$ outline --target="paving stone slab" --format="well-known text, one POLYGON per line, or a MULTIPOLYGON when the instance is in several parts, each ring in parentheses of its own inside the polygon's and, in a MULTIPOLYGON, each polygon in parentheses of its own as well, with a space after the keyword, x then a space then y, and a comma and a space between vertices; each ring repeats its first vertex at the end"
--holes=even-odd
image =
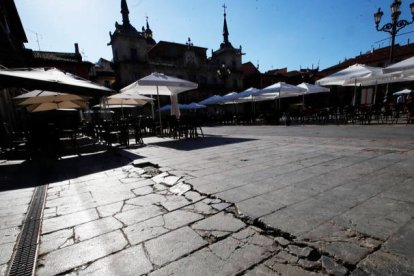
POLYGON ((289 264, 283 264, 269 260, 265 264, 261 265, 263 267, 256 269, 258 270, 254 269, 250 272, 245 275, 276 275, 297 276, 304 276, 317 275, 321 275, 321 274, 316 273, 305 270, 303 268, 289 264), (267 273, 269 274, 262 274, 263 271, 267 273), (268 268, 265 271, 264 268, 268 268))
POLYGON ((144 245, 148 253, 151 262, 155 265, 161 266, 193 251, 207 244, 207 242, 201 238, 201 237, 188 227, 183 227, 156 238, 144 243, 144 245))
POLYGON ((157 217, 138 223, 127 226, 123 230, 127 238, 132 245, 135 245, 142 242, 159 236, 169 231, 170 230, 164 227, 165 222, 162 216, 157 216, 157 217))
POLYGON ((120 231, 115 231, 101 236, 54 251, 42 256, 38 259, 38 263, 36 271, 38 275, 54 275, 62 273, 77 267, 106 256, 123 249, 127 244, 127 242, 120 231))
POLYGON ((75 239, 77 241, 83 241, 100 235, 114 231, 123 227, 123 224, 116 219, 112 217, 107 217, 105 218, 96 220, 80 225, 74 227, 75 239))
POLYGON ((60 216, 43 220, 42 227, 42 233, 44 234, 71 227, 91 221, 99 218, 97 213, 95 209, 89 209, 84 211, 74 213, 67 215, 60 216))
POLYGON ((0 265, 0 275, 6 275, 6 274, 8 267, 5 263, 4 265, 0 265))
POLYGON ((414 212, 414 205, 409 203, 383 198, 377 196, 335 218, 334 222, 339 225, 353 229, 359 232, 364 233, 370 236, 385 240, 411 219, 414 212))
POLYGON ((137 245, 126 249, 122 251, 108 256, 96 261, 91 264, 85 269, 79 271, 77 275, 111 275, 115 276, 122 275, 128 276, 129 275, 141 275, 150 272, 153 268, 152 264, 148 260, 144 251, 141 245, 137 245))
POLYGON ((227 275, 220 269, 224 265, 224 261, 211 252, 208 248, 204 248, 188 256, 180 259, 165 266, 149 274, 151 276, 170 276, 175 275, 180 276, 184 275, 201 276, 212 276, 227 275))
POLYGON ((146 205, 148 206, 139 207, 120 213, 116 214, 114 217, 118 219, 120 221, 125 225, 132 225, 139 222, 155 217, 164 213, 162 209, 160 207, 153 205, 146 205))
POLYGON ((40 255, 71 245, 75 242, 73 229, 65 229, 57 231, 56 231, 50 234, 41 235, 40 240, 39 253, 40 255))
POLYGON ((384 243, 383 248, 384 248, 391 253, 398 255, 404 256, 409 259, 414 259, 414 221, 412 218, 407 224, 402 227, 394 234, 384 243))
POLYGON ((165 221, 164 227, 168 229, 175 229, 185 225, 187 225, 193 222, 198 221, 204 218, 205 217, 201 215, 196 213, 182 210, 175 210, 177 211, 170 212, 164 215, 163 214, 164 223, 165 221))
POLYGON ((123 205, 124 207, 124 203, 122 200, 121 202, 117 202, 105 205, 99 206, 98 205, 97 210, 98 212, 100 217, 104 217, 116 215, 114 214, 121 212, 123 205))
POLYGON ((15 215, 6 217, 2 217, 0 220, 1 222, 0 226, 0 230, 2 230, 19 227, 22 226, 24 220, 26 216, 24 215, 26 214, 17 214, 15 215))
POLYGON ((169 189, 170 192, 179 195, 181 195, 185 193, 190 190, 191 190, 191 186, 187 184, 181 182, 173 186, 169 189))
POLYGON ((217 256, 225 262, 221 267, 222 274, 226 275, 239 273, 260 262, 267 258, 276 252, 277 248, 273 240, 262 235, 256 228, 249 227, 245 229, 209 246, 210 250, 217 256))
POLYGON ((2 265, 8 263, 11 258, 13 253, 13 250, 15 243, 13 242, 9 243, 5 243, 0 245, 0 265, 2 265))
POLYGON ((15 242, 20 232, 20 228, 18 227, 14 227, 10 228, 2 229, 0 231, 0 244, 10 243, 11 242, 15 242))
POLYGON ((358 264, 359 269, 360 268, 369 275, 414 275, 414 262, 412 257, 408 259, 402 256, 392 254, 382 251, 377 251, 369 256, 358 264))
POLYGON ((356 244, 347 242, 333 242, 331 243, 322 244, 320 247, 321 250, 328 253, 332 256, 345 262, 349 264, 355 265, 368 255, 373 250, 368 248, 360 246, 356 244))
POLYGON ((322 256, 321 258, 322 266, 330 275, 336 275, 340 276, 341 275, 345 275, 348 273, 348 269, 340 264, 339 264, 336 262, 331 258, 326 256, 322 256))
POLYGON ((196 223, 191 226, 193 230, 213 231, 217 231, 222 234, 235 232, 245 227, 245 223, 238 219, 233 216, 232 214, 228 213, 221 212, 217 214, 209 217, 196 223))

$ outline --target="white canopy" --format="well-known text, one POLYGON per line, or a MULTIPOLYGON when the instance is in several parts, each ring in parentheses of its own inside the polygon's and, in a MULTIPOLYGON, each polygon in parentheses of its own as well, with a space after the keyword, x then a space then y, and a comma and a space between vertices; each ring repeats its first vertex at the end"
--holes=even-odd
POLYGON ((235 101, 238 97, 238 93, 236 92, 231 92, 227 94, 222 97, 220 101, 222 103, 234 103, 235 101))
POLYGON ((406 95, 411 93, 413 91, 409 89, 403 89, 403 90, 395 92, 395 93, 392 94, 396 96, 401 95, 406 95))
MULTIPOLYGON (((199 84, 193 82, 165 75, 161 73, 157 73, 155 72, 129 85, 121 90, 122 93, 138 94, 145 95, 157 95, 158 99, 158 109, 160 113, 160 106, 159 95, 170 96, 171 100, 172 108, 171 107, 172 113, 179 117, 178 99, 176 97, 179 93, 190 90, 197 89, 199 84)), ((162 124, 161 115, 159 112, 159 117, 160 129, 162 132, 162 124)))
POLYGON ((125 93, 119 93, 110 96, 107 98, 108 104, 125 104, 144 105, 153 100, 152 98, 137 94, 125 93))
POLYGON ((25 68, 21 69, 0 69, 0 87, 18 87, 30 89, 36 89, 60 92, 70 93, 78 95, 95 96, 102 96, 110 94, 114 91, 106 87, 104 87, 69 73, 66 73, 55 68, 25 68))
POLYGON ((51 91, 41 90, 34 90, 29 92, 28 92, 15 97, 13 98, 16 100, 20 100, 19 105, 39 104, 41 103, 52 102, 57 103, 55 102, 70 101, 77 100, 81 101, 85 101, 88 100, 84 97, 77 95, 72 94, 55 92, 51 91))
POLYGON ((153 73, 125 87, 120 90, 121 93, 137 94, 146 95, 161 95, 170 96, 173 94, 178 94, 185 91, 197 89, 199 84, 193 82, 173 77, 168 76, 161 73, 153 73))
POLYGON ((307 95, 305 94, 323 93, 330 92, 330 89, 328 88, 317 85, 315 85, 303 82, 304 83, 302 83, 298 85, 297 86, 304 89, 305 90, 304 94, 307 95))
POLYGON ((222 97, 218 95, 214 95, 210 97, 207 97, 209 98, 203 100, 199 102, 199 104, 206 105, 218 104, 221 101, 222 97))
POLYGON ((322 79, 316 82, 317 84, 326 86, 329 85, 354 86, 368 86, 380 84, 399 82, 414 80, 414 78, 405 77, 400 73, 390 73, 384 74, 382 68, 378 67, 373 67, 359 64, 355 64, 345 69, 335 73, 322 79))
POLYGON ((279 82, 274 84, 273 84, 258 91, 257 93, 253 94, 253 96, 262 95, 267 95, 271 97, 274 96, 277 98, 281 98, 292 97, 300 95, 301 95, 306 91, 303 88, 289 84, 283 82, 279 82))
POLYGON ((414 57, 412 57, 402 61, 389 66, 383 69, 383 72, 386 73, 391 73, 400 72, 404 75, 406 76, 409 75, 414 75, 414 57))
POLYGON ((185 106, 185 109, 199 109, 206 108, 206 105, 199 104, 194 102, 191 103, 183 106, 185 106))
POLYGON ((349 86, 353 86, 358 80, 369 77, 374 75, 378 75, 382 74, 382 68, 377 67, 373 67, 359 64, 355 64, 347 68, 321 79, 316 82, 317 85, 327 86, 332 85, 349 86))
POLYGON ((60 102, 46 102, 38 104, 33 104, 29 105, 26 107, 29 112, 40 112, 53 110, 64 109, 79 109, 86 108, 87 106, 86 102, 80 101, 62 101, 60 102))

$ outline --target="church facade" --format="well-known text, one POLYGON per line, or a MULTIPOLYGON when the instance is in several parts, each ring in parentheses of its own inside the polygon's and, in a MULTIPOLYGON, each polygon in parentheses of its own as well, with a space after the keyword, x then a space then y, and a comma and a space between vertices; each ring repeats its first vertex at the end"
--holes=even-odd
POLYGON ((199 83, 199 91, 198 96, 188 100, 196 100, 210 95, 214 93, 223 94, 230 91, 240 91, 243 87, 242 60, 242 49, 233 47, 229 40, 229 34, 226 17, 226 12, 224 9, 223 40, 218 50, 212 52, 211 57, 207 57, 207 48, 193 45, 190 38, 184 44, 164 41, 155 41, 147 19, 146 25, 140 32, 132 25, 129 19, 129 12, 126 0, 121 0, 121 4, 122 24, 115 22, 115 29, 114 33, 110 33, 110 42, 107 44, 112 47, 113 59, 113 65, 117 80, 115 88, 122 88, 139 79, 148 75, 153 72, 158 72, 199 83))

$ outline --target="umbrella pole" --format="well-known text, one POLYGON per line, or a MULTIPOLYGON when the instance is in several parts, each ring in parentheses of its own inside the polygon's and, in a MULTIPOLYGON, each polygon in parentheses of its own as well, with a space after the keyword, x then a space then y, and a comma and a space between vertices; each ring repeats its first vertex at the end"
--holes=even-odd
POLYGON ((160 131, 160 132, 161 137, 163 133, 162 124, 161 113, 160 106, 159 91, 158 85, 157 87, 156 85, 157 89, 157 94, 158 110, 159 115, 160 131))
POLYGON ((152 115, 152 119, 155 120, 154 103, 153 101, 152 98, 153 100, 153 95, 151 95, 151 107, 152 115))
POLYGON ((356 92, 357 86, 356 85, 356 81, 355 79, 354 89, 354 93, 353 97, 352 106, 355 107, 356 103, 356 92))
POLYGON ((376 99, 377 93, 378 83, 376 82, 374 93, 373 101, 373 105, 377 104, 376 103, 376 99))

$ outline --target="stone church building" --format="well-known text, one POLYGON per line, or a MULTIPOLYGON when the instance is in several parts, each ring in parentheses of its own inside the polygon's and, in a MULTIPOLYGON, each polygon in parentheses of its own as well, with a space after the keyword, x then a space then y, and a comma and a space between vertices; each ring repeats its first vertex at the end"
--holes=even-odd
POLYGON ((191 100, 201 99, 214 93, 223 94, 230 91, 239 91, 243 89, 242 59, 242 48, 234 48, 229 40, 229 33, 227 25, 225 6, 224 6, 223 40, 218 50, 212 52, 211 57, 207 57, 207 48, 193 45, 189 37, 187 42, 182 44, 178 43, 163 41, 156 42, 154 38, 147 19, 146 25, 140 32, 132 25, 129 19, 129 12, 126 0, 121 0, 121 4, 122 24, 115 22, 115 31, 110 34, 110 42, 107 44, 112 47, 113 57, 113 65, 116 75, 117 80, 115 88, 122 88, 139 79, 148 75, 153 72, 158 72, 199 83, 199 89, 198 96, 191 100))

